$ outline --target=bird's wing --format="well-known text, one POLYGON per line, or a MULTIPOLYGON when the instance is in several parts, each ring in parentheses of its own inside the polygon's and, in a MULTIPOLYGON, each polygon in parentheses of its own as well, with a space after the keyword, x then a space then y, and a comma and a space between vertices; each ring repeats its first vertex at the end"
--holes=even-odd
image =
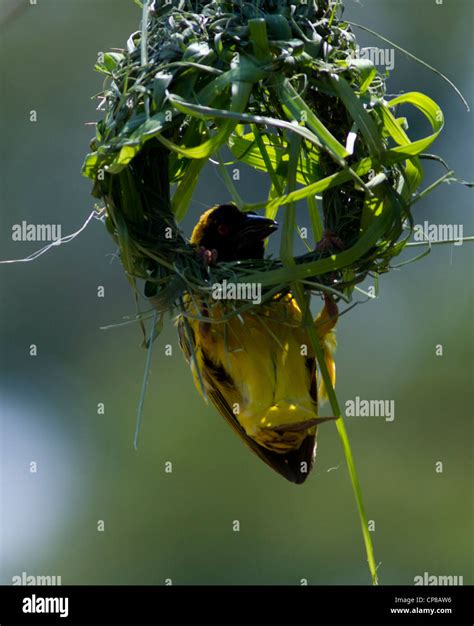
MULTIPOLYGON (((305 481, 311 470, 314 460, 316 445, 316 429, 306 437, 298 449, 284 454, 279 454, 261 446, 248 435, 238 421, 221 389, 224 384, 234 394, 238 396, 239 392, 229 375, 223 367, 212 362, 196 344, 194 333, 191 328, 187 334, 182 317, 178 322, 178 330, 180 346, 188 362, 190 361, 193 353, 197 356, 200 351, 200 357, 205 366, 201 368, 201 375, 208 398, 235 432, 257 456, 274 470, 293 483, 301 484, 305 481), (189 345, 189 340, 193 341, 193 347, 189 345)), ((316 370, 314 366, 314 381, 311 386, 316 394, 316 370)))
MULTIPOLYGON (((303 483, 310 471, 312 464, 315 445, 315 434, 309 435, 305 438, 300 448, 285 454, 279 454, 261 446, 246 434, 233 413, 227 401, 219 389, 211 381, 211 386, 206 385, 206 389, 208 396, 211 401, 235 432, 260 459, 288 480, 295 483, 303 483), (306 462, 305 473, 299 470, 301 462, 306 462)), ((205 373, 206 382, 209 384, 209 379, 205 373)))

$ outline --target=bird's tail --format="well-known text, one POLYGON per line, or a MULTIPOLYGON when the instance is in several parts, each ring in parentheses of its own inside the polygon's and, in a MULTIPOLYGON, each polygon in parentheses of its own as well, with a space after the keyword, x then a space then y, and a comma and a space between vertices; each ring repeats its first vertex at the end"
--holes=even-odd
MULTIPOLYGON (((329 374, 332 386, 335 387, 336 379, 336 368, 334 358, 334 353, 337 345, 335 333, 335 328, 338 318, 338 308, 336 304, 330 296, 325 295, 325 303, 324 307, 318 315, 315 321, 315 326, 323 351, 324 360, 329 374)), ((321 376, 318 388, 318 397, 322 403, 328 396, 325 384, 321 376)))

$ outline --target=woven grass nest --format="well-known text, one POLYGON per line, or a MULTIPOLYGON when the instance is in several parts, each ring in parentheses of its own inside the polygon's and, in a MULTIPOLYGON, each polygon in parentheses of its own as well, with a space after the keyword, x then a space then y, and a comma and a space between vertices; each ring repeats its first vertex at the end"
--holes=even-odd
MULTIPOLYGON (((357 42, 338 0, 147 0, 142 7, 141 27, 127 41, 127 48, 100 55, 95 68, 105 76, 103 92, 99 96, 104 112, 82 170, 94 182, 93 195, 101 200, 100 214, 118 245, 123 267, 138 297, 142 291, 151 306, 130 322, 141 321, 148 351, 133 443, 137 445, 153 345, 166 312, 180 311, 189 336, 189 301, 194 299, 203 305, 195 309, 210 312, 207 321, 215 321, 211 312, 213 287, 225 279, 229 285, 258 283, 262 292, 262 303, 292 292, 301 308, 301 324, 306 328, 328 395, 356 500, 372 583, 378 584, 377 567, 359 483, 344 421, 314 326, 310 306, 312 295, 332 293, 332 300, 349 302, 362 280, 389 271, 393 258, 401 253, 414 231, 412 206, 442 182, 458 181, 450 170, 420 192, 423 177, 422 158, 443 160, 426 152, 443 128, 443 114, 437 104, 423 93, 411 92, 386 98, 387 71, 382 75, 368 59, 360 58, 357 42), (243 211, 262 211, 281 225, 279 257, 230 262, 205 263, 203 254, 192 245, 178 227, 192 203, 194 190, 206 163, 218 165, 232 201, 243 211), (260 172, 269 192, 265 202, 253 203, 241 197, 227 169, 242 164, 260 172), (301 232, 296 221, 296 203, 306 203, 313 241, 304 255, 294 254, 294 241, 301 232), (407 118, 417 108, 432 127, 429 136, 410 139, 407 118), (152 318, 149 339, 142 322, 145 318, 152 318)), ((226 313, 219 321, 261 305, 252 301, 226 301, 226 313)), ((200 372, 192 356, 205 398, 200 372)))
POLYGON ((103 54, 95 68, 106 77, 102 98, 104 112, 82 172, 94 181, 93 195, 104 202, 106 226, 118 244, 124 269, 136 289, 138 279, 145 281, 144 294, 160 314, 178 306, 186 292, 210 299, 210 285, 219 281, 261 283, 264 301, 299 284, 309 294, 331 291, 336 299, 350 300, 354 287, 369 275, 389 271, 391 260, 401 252, 413 231, 411 207, 423 177, 420 158, 443 128, 443 115, 437 104, 424 94, 411 92, 386 100, 385 79, 368 59, 358 58, 356 37, 343 17, 339 0, 166 0, 144 3, 140 30, 130 36, 125 50, 103 54), (259 204, 244 202, 227 174, 230 198, 244 211, 263 209, 268 217, 279 219, 282 234, 279 258, 218 264, 207 268, 178 227, 187 212, 202 169, 210 159, 222 163, 221 149, 229 148, 235 164, 242 163, 260 171, 268 185, 268 200, 259 204), (294 256, 295 202, 306 201, 315 244, 329 234, 342 245, 315 245, 305 255, 294 256), (397 116, 401 105, 421 110, 433 129, 430 135, 414 141, 407 136, 407 118, 397 116))

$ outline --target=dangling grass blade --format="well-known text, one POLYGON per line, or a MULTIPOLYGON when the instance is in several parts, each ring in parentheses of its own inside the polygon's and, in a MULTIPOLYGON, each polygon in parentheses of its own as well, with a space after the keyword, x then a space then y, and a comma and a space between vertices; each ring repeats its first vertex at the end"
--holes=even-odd
MULTIPOLYGON (((374 585, 378 584, 377 572, 372 542, 368 527, 367 517, 364 508, 361 489, 356 470, 350 445, 342 415, 331 381, 327 368, 322 348, 318 340, 311 314, 310 305, 310 298, 301 285, 294 281, 292 285, 292 290, 301 309, 303 325, 307 330, 327 391, 333 414, 337 417, 336 426, 342 443, 348 469, 356 500, 369 567, 374 585)), ((293 254, 293 235, 295 220, 295 209, 294 204, 290 204, 284 214, 282 241, 280 256, 284 265, 295 268, 295 262, 293 254)), ((288 177, 288 191, 294 189, 296 182, 296 174, 297 156, 299 152, 300 142, 299 138, 292 136, 290 143, 290 161, 288 177)))
POLYGON ((311 314, 310 305, 308 294, 304 293, 303 300, 300 304, 301 309, 304 316, 304 325, 307 331, 318 362, 319 369, 325 385, 326 390, 333 414, 338 418, 335 422, 339 437, 340 437, 357 506, 363 538, 365 546, 368 563, 373 585, 378 585, 377 567, 375 562, 374 551, 363 500, 362 493, 345 424, 326 364, 322 348, 316 332, 311 314))
POLYGON ((152 321, 152 327, 147 349, 147 356, 145 368, 142 385, 142 388, 137 412, 136 423, 134 438, 134 446, 135 450, 138 450, 138 443, 143 411, 144 402, 150 371, 151 359, 157 324, 158 315, 158 311, 155 310, 152 321))

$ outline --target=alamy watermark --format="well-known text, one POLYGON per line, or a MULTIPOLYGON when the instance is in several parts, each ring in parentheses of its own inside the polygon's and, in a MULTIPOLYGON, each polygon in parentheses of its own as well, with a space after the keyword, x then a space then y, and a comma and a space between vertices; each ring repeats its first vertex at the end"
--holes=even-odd
POLYGON ((49 241, 53 242, 61 239, 61 224, 28 224, 26 220, 22 220, 21 224, 14 224, 12 227, 12 240, 18 242, 27 242, 31 241, 36 242, 45 242, 49 241))
POLYGON ((413 230, 414 234, 414 241, 421 241, 438 242, 449 241, 453 241, 456 246, 462 245, 463 241, 463 224, 431 224, 426 220, 421 224, 415 225, 413 230))
POLYGON ((414 578, 414 585, 433 586, 463 586, 463 576, 451 575, 447 576, 437 575, 432 575, 427 572, 424 572, 423 575, 416 575, 414 578))
MULTIPOLYGON (((26 614, 38 614, 53 613, 57 614, 61 617, 68 617, 69 613, 68 606, 69 599, 66 597, 43 597, 38 594, 34 594, 23 598, 22 612, 26 614)), ((11 583, 15 586, 61 586, 61 576, 53 575, 31 575, 26 572, 22 572, 21 575, 14 575, 11 583)))
POLYGON ((345 404, 345 415, 348 417, 384 417, 386 422, 392 422, 395 417, 395 400, 366 400, 362 399, 358 396, 353 400, 348 400, 345 404))
POLYGON ((12 585, 35 586, 61 586, 61 576, 51 575, 30 575, 23 571, 21 575, 14 575, 12 578, 12 585))
POLYGON ((65 597, 42 597, 32 593, 32 596, 23 598, 22 612, 28 614, 37 614, 52 613, 59 614, 60 617, 65 617, 69 616, 68 605, 69 598, 65 597))
POLYGON ((251 283, 228 283, 225 278, 221 283, 214 283, 212 286, 212 298, 218 300, 247 300, 257 305, 261 303, 262 299, 262 284, 253 282, 251 283))
POLYGON ((395 48, 388 48, 368 47, 360 48, 358 45, 355 50, 351 54, 352 58, 357 59, 367 59, 375 66, 385 67, 389 71, 393 70, 395 65, 395 48))

